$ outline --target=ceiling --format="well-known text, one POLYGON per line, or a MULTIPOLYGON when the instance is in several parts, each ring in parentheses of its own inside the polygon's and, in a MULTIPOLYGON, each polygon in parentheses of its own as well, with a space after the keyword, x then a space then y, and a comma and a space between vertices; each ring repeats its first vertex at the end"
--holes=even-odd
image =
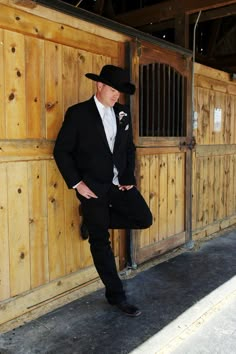
POLYGON ((97 14, 115 21, 129 26, 162 39, 176 44, 191 50, 193 49, 193 39, 194 29, 196 26, 196 61, 203 64, 231 73, 236 73, 236 1, 208 0, 133 0, 129 1, 123 0, 62 0, 64 2, 97 14))

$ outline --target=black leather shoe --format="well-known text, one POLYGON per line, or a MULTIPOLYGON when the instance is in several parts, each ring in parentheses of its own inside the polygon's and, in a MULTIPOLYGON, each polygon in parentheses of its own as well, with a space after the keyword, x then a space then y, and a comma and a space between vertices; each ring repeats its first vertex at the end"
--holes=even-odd
POLYGON ((122 302, 114 305, 118 308, 118 309, 122 311, 125 315, 133 317, 137 317, 141 315, 141 311, 135 306, 130 304, 125 301, 122 302))

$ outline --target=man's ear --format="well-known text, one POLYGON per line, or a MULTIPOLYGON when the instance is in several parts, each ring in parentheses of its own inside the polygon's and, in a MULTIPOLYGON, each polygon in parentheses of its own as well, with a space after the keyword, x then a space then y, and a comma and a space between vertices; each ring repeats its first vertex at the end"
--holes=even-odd
POLYGON ((98 90, 101 90, 104 84, 101 82, 97 82, 97 86, 98 90))

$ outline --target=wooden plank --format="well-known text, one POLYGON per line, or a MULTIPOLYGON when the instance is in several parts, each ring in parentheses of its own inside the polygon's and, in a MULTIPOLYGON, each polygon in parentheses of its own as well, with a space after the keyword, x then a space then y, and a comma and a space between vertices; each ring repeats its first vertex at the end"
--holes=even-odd
POLYGON ((236 113, 235 111, 235 107, 234 102, 236 101, 236 97, 235 97, 231 95, 227 95, 226 97, 226 101, 227 113, 226 111, 227 119, 227 126, 229 137, 228 145, 229 144, 234 144, 235 142, 236 137, 235 134, 236 121, 234 118, 236 113))
POLYGON ((10 272, 10 288, 12 297, 30 289, 30 271, 29 224, 28 192, 28 183, 27 162, 20 162, 18 163, 9 163, 7 168, 8 186, 8 218, 9 228, 10 272))
POLYGON ((46 125, 46 139, 55 139, 59 130, 60 129, 63 117, 62 106, 62 46, 55 43, 45 42, 45 91, 46 125))
POLYGON ((54 145, 54 142, 42 140, 5 140, 0 142, 0 162, 18 161, 37 160, 43 160, 52 159, 52 153, 54 145))
POLYGON ((225 157, 226 156, 222 156, 221 158, 220 156, 220 180, 221 190, 220 207, 220 219, 222 219, 226 217, 226 199, 225 188, 226 178, 225 180, 226 174, 225 157))
MULTIPOLYGON (((231 121, 232 127, 231 125, 232 133, 232 143, 235 144, 236 144, 236 123, 235 119, 232 119, 231 121)), ((233 96, 232 109, 232 116, 235 117, 236 113, 236 96, 233 96)))
MULTIPOLYGON (((147 146, 146 147, 144 142, 144 146, 137 146, 136 144, 136 153, 138 157, 144 155, 154 155, 168 153, 177 153, 180 151, 179 147, 179 143, 181 142, 180 138, 177 143, 177 140, 174 144, 178 146, 164 146, 167 144, 162 144, 162 141, 158 141, 157 139, 155 144, 154 142, 150 141, 148 144, 148 145, 152 145, 152 142, 153 144, 153 146, 147 146), (158 145, 160 144, 161 146, 158 145)), ((172 145, 172 141, 168 144, 172 145)))
POLYGON ((27 137, 31 139, 41 138, 45 138, 45 122, 43 114, 45 109, 44 94, 45 77, 44 72, 44 41, 34 38, 25 36, 25 40, 26 60, 26 87, 27 109, 27 137))
POLYGON ((232 200, 232 196, 228 193, 232 192, 232 188, 231 190, 230 185, 233 185, 230 180, 230 164, 231 156, 226 156, 224 157, 225 171, 225 181, 224 186, 225 204, 225 215, 226 217, 230 215, 231 215, 232 200))
POLYGON ((63 67, 62 71, 63 81, 63 111, 67 111, 67 108, 78 102, 78 96, 79 74, 79 70, 81 59, 82 54, 76 49, 66 46, 62 46, 62 63, 63 67))
POLYGON ((235 215, 233 216, 231 216, 222 220, 217 221, 212 224, 208 225, 204 228, 194 230, 193 234, 193 238, 194 240, 198 240, 209 236, 217 232, 221 231, 226 228, 235 224, 236 223, 236 219, 235 215))
POLYGON ((65 258, 66 264, 66 274, 72 273, 72 272, 76 271, 82 267, 81 247, 81 243, 83 242, 79 233, 79 226, 80 222, 78 208, 79 203, 75 195, 75 191, 69 190, 64 182, 64 197, 65 227, 65 244, 66 260, 65 258))
POLYGON ((52 21, 52 10, 50 10, 50 21, 40 16, 36 16, 31 13, 18 9, 14 11, 14 15, 11 7, 5 5, 1 5, 0 20, 0 24, 1 28, 9 29, 18 32, 57 43, 66 45, 102 55, 105 53, 111 57, 117 57, 118 51, 118 44, 113 40, 106 38, 98 37, 98 36, 80 29, 77 22, 73 22, 76 28, 72 28, 71 24, 63 24, 52 21))
POLYGON ((5 85, 4 74, 5 70, 4 57, 4 36, 3 31, 4 30, 0 29, 0 64, 1 62, 0 69, 0 103, 1 101, 0 108, 0 139, 5 139, 6 137, 6 128, 5 109, 5 102, 4 91, 5 85))
POLYGON ((203 176, 202 172, 203 168, 203 159, 197 159, 196 164, 196 178, 197 182, 196 189, 196 200, 197 205, 196 216, 196 223, 197 228, 199 228, 203 226, 202 224, 203 222, 203 203, 202 199, 203 181, 203 176))
POLYGON ((224 144, 230 144, 232 140, 232 136, 231 138, 232 132, 231 134, 232 125, 231 121, 235 119, 233 118, 232 113, 232 98, 230 95, 226 95, 225 98, 225 116, 224 135, 224 144))
POLYGON ((207 190, 208 196, 208 222, 209 224, 213 223, 214 219, 214 206, 215 202, 214 195, 214 180, 215 176, 214 163, 214 158, 210 157, 208 157, 207 160, 207 168, 208 186, 208 192, 207 190))
MULTIPOLYGON (((5 323, 20 316, 25 313, 28 313, 38 308, 47 308, 47 304, 50 303, 52 308, 54 302, 61 297, 62 298, 61 305, 67 302, 67 299, 70 298, 70 301, 78 298, 81 293, 78 291, 84 287, 91 289, 90 284, 96 281, 93 291, 97 289, 102 287, 101 281, 98 281, 98 275, 94 267, 91 267, 69 275, 58 280, 52 281, 45 285, 35 289, 31 291, 16 297, 5 303, 0 306, 1 313, 0 320, 0 324, 5 323), (72 298, 70 294, 74 293, 76 297, 72 298)), ((87 289, 87 294, 89 291, 87 289)), ((83 292, 86 294, 86 291, 83 292)))
POLYGON ((207 158, 203 158, 202 161, 202 169, 201 173, 203 178, 202 179, 202 188, 201 192, 202 196, 202 223, 203 227, 209 223, 208 218, 209 220, 209 195, 210 191, 209 188, 209 183, 208 178, 209 180, 208 169, 208 160, 207 158))
POLYGON ((159 179, 160 183, 159 190, 159 240, 164 240, 167 236, 167 226, 168 222, 167 213, 168 202, 167 197, 168 196, 167 181, 168 172, 167 170, 168 166, 168 162, 167 155, 163 154, 162 153, 159 157, 159 179))
POLYGON ((9 31, 4 31, 4 44, 5 82, 5 95, 6 109, 5 113, 7 118, 6 123, 6 137, 9 139, 20 139, 26 138, 27 134, 26 115, 25 85, 25 53, 24 36, 18 33, 14 33, 9 31))
MULTIPOLYGON (((150 201, 149 199, 150 197, 150 170, 150 165, 149 156, 142 156, 140 160, 139 181, 140 179, 140 189, 141 193, 148 205, 149 205, 150 201)), ((140 230, 140 247, 142 248, 150 244, 150 232, 149 227, 148 229, 140 230)))
POLYGON ((48 214, 48 231, 49 239, 48 237, 49 257, 49 277, 50 281, 63 276, 67 273, 65 267, 66 263, 65 256, 66 258, 65 249, 65 225, 64 204, 63 181, 61 176, 56 166, 54 161, 47 161, 47 176, 48 214))
MULTIPOLYGON (((235 209, 233 209, 235 212, 236 208, 236 184, 234 183, 234 190, 233 197, 234 195, 233 208, 235 209)), ((232 160, 234 161, 232 161, 233 165, 233 172, 234 170, 233 174, 235 178, 236 172, 236 156, 235 154, 232 160)))
POLYGON ((206 77, 221 81, 222 81, 222 83, 230 82, 230 74, 225 72, 221 70, 218 70, 214 68, 197 63, 195 63, 194 66, 194 70, 195 76, 201 75, 202 77, 206 76, 206 77))
POLYGON ((28 201, 29 199, 29 221, 30 243, 30 260, 31 282, 31 288, 35 288, 48 282, 49 278, 48 251, 48 237, 52 236, 48 234, 47 225, 48 212, 47 209, 47 186, 46 165, 46 161, 39 161, 35 162, 30 162, 28 166, 29 194, 28 201))
POLYGON ((196 156, 199 157, 205 157, 222 156, 234 154, 236 153, 236 144, 232 145, 226 145, 220 144, 222 145, 197 145, 195 149, 196 149, 196 156))
MULTIPOLYGON (((81 268, 83 263, 81 248, 82 240, 79 232, 80 218, 78 210, 79 202, 75 195, 74 191, 68 189, 68 188, 64 182, 64 201, 65 223, 65 231, 66 273, 68 274, 81 268)), ((78 102, 79 73, 80 65, 83 60, 81 52, 77 49, 66 46, 62 46, 63 64, 63 111, 66 111, 68 107, 78 102)))
POLYGON ((185 154, 183 153, 178 153, 180 154, 176 154, 176 180, 175 201, 175 233, 178 234, 181 232, 185 231, 185 216, 184 218, 185 212, 185 154))
POLYGON ((127 12, 128 13, 121 14, 115 17, 115 21, 126 24, 132 27, 136 27, 145 25, 150 23, 154 23, 171 19, 176 17, 177 15, 187 13, 185 14, 190 14, 220 7, 230 5, 236 2, 233 0, 224 1, 222 0, 206 0, 202 1, 196 0, 189 2, 184 1, 186 0, 180 0, 177 2, 173 0, 164 1, 164 2, 149 6, 139 9, 127 12))
POLYGON ((93 72, 93 55, 90 53, 80 50, 79 51, 79 62, 78 83, 78 99, 80 102, 88 99, 95 91, 95 86, 94 81, 90 80, 89 79, 85 77, 85 74, 89 72, 93 72))
POLYGON ((220 174, 220 156, 215 156, 214 159, 214 172, 215 170, 214 185, 214 221, 216 221, 220 219, 220 213, 221 195, 220 174))
POLYGON ((167 201, 168 199, 167 206, 167 236, 169 237, 175 234, 175 230, 176 212, 175 208, 176 186, 176 155, 174 154, 168 154, 167 157, 167 188, 167 201))
POLYGON ((153 245, 148 246, 142 249, 137 253, 137 257, 135 261, 139 264, 140 264, 155 257, 157 257, 161 255, 182 245, 185 243, 186 237, 185 232, 184 232, 177 235, 162 240, 158 242, 153 245))
POLYGON ((193 151, 192 158, 192 230, 195 230, 197 227, 196 215, 197 211, 197 177, 196 166, 197 162, 196 153, 197 152, 193 151))
POLYGON ((210 138, 210 102, 209 91, 201 88, 198 88, 197 94, 198 93, 197 99, 198 105, 197 103, 198 115, 198 119, 197 138, 197 143, 200 144, 209 144, 210 138))
POLYGON ((234 214, 236 209, 236 202, 235 204, 236 198, 236 190, 235 183, 232 183, 233 180, 234 182, 236 170, 236 155, 231 155, 233 156, 229 156, 229 166, 228 179, 227 188, 228 186, 227 193, 228 205, 227 216, 230 216, 234 214))
POLYGON ((150 210, 152 211, 153 219, 153 223, 151 227, 150 228, 150 244, 157 242, 159 238, 159 156, 157 155, 151 155, 150 158, 150 210))
POLYGON ((4 300, 10 297, 10 287, 9 266, 9 241, 8 234, 9 236, 8 219, 8 200, 7 193, 8 187, 7 164, 0 164, 0 183, 1 187, 0 210, 0 234, 1 246, 0 269, 0 301, 4 300))

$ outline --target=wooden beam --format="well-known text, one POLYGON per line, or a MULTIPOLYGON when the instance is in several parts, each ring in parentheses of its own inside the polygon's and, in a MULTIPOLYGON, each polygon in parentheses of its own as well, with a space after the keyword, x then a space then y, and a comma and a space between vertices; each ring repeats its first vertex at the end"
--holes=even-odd
POLYGON ((94 11, 94 12, 100 15, 102 15, 104 6, 104 0, 98 0, 95 2, 94 11))
POLYGON ((221 70, 225 70, 229 72, 234 72, 236 67, 236 53, 233 53, 233 54, 218 56, 217 56, 213 58, 209 58, 205 56, 201 56, 200 54, 196 54, 196 62, 203 64, 207 66, 217 68, 221 70))
POLYGON ((219 33, 220 33, 220 31, 222 23, 222 19, 218 19, 214 21, 211 23, 209 41, 208 39, 207 57, 211 58, 214 54, 216 49, 216 45, 219 33))
MULTIPOLYGON (((219 19, 225 17, 231 16, 236 14, 236 4, 231 5, 203 12, 200 17, 199 22, 200 23, 213 20, 219 19)), ((149 33, 153 33, 165 30, 165 29, 174 28, 175 24, 175 19, 170 19, 172 20, 163 21, 156 23, 154 23, 138 27, 137 28, 142 31, 145 32, 149 33)), ((189 23, 193 25, 196 21, 198 14, 191 14, 189 18, 189 23)))
POLYGON ((124 14, 115 17, 115 21, 126 24, 132 27, 135 27, 172 19, 176 17, 181 13, 190 14, 211 9, 213 9, 229 5, 236 4, 236 0, 229 0, 225 1, 221 0, 194 0, 190 1, 182 0, 174 1, 176 0, 171 0, 163 2, 157 4, 140 9, 128 12, 124 14))
POLYGON ((32 9, 36 7, 37 5, 35 1, 27 0, 14 0, 14 4, 24 7, 32 9))
POLYGON ((178 16, 177 16, 175 20, 175 44, 179 45, 185 48, 189 48, 189 15, 183 14, 178 16))

